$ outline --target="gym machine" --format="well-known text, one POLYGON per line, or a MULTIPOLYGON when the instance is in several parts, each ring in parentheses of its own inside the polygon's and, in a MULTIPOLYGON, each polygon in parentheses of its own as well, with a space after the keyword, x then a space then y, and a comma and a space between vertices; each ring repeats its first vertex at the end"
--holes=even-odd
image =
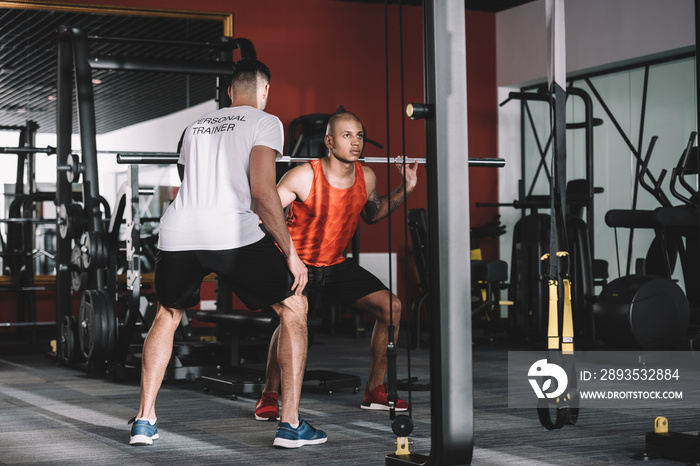
MULTIPOLYGON (((230 329, 232 362, 238 360, 238 342, 244 334, 269 333, 276 328, 278 320, 275 314, 267 309, 261 312, 234 310, 228 293, 223 295, 220 289, 217 301, 217 312, 199 311, 192 316, 196 319, 205 322, 215 323, 219 326, 230 329)), ((219 364, 218 370, 213 373, 203 373, 202 378, 205 389, 220 392, 224 392, 232 396, 257 393, 262 390, 264 383, 264 374, 257 370, 233 365, 219 364)), ((330 371, 308 370, 305 374, 305 380, 319 380, 321 386, 330 394, 337 389, 351 386, 355 391, 360 384, 359 377, 330 371)), ((116 155, 118 164, 130 164, 130 170, 137 170, 139 164, 175 164, 180 156, 176 153, 136 152, 121 152, 116 155)), ((468 161, 470 167, 499 167, 504 165, 504 160, 499 158, 490 159, 476 158, 468 161)), ((279 162, 283 164, 292 161, 309 161, 317 158, 297 157, 283 157, 279 162)), ((360 160, 365 163, 387 163, 387 159, 380 157, 369 157, 360 160)), ((310 319, 310 327, 320 327, 320 323, 310 319)), ((130 176, 132 186, 137 184, 138 180, 130 176)), ((425 159, 413 159, 420 163, 425 163, 425 159)))
MULTIPOLYGON (((204 390, 210 392, 224 393, 236 399, 238 395, 257 395, 263 391, 265 371, 253 364, 240 364, 243 359, 264 361, 270 336, 279 324, 279 319, 272 309, 250 310, 234 310, 231 292, 219 283, 217 289, 216 311, 200 310, 192 313, 191 318, 216 325, 215 333, 202 344, 190 341, 180 344, 176 341, 171 366, 186 368, 188 378, 201 378, 204 390), (196 349, 207 351, 210 364, 196 373, 180 359, 185 357, 198 359, 194 353, 196 349), (221 345, 211 344, 210 340, 221 345)), ((125 153, 116 154, 118 163, 128 165, 129 178, 121 190, 125 193, 120 199, 129 199, 138 189, 138 164, 175 164, 178 159, 177 153, 151 153, 141 152, 136 155, 125 153)), ((135 229, 129 229, 130 225, 138 224, 134 219, 138 214, 138 199, 131 197, 132 219, 127 216, 127 258, 128 262, 127 287, 132 301, 138 300, 137 283, 139 276, 138 236, 135 229), (130 245, 129 234, 133 238, 130 245)), ((350 387, 357 392, 361 383, 360 377, 326 370, 306 370, 304 381, 318 380, 321 387, 331 396, 336 389, 350 387)), ((320 320, 309 318, 309 328, 311 332, 320 327, 320 320)), ((186 332, 192 333, 192 329, 186 328, 186 332)), ((120 209, 125 205, 122 201, 120 209)))
MULTIPOLYGON (((540 159, 527 193, 524 185, 525 173, 525 164, 523 164, 523 177, 519 183, 519 199, 509 203, 476 203, 477 207, 486 206, 507 206, 529 211, 515 225, 513 231, 513 242, 508 300, 514 303, 509 308, 509 327, 511 334, 537 341, 546 336, 548 311, 547 306, 549 293, 546 283, 541 280, 541 257, 549 250, 550 230, 550 214, 539 213, 540 209, 550 209, 550 196, 532 194, 538 178, 543 172, 551 185, 553 174, 549 173, 546 163, 546 155, 553 141, 552 132, 543 146, 535 131, 540 159)), ((604 283, 607 276, 607 261, 595 260, 592 230, 594 214, 593 209, 593 198, 595 194, 602 193, 602 189, 593 187, 593 128, 604 123, 601 119, 593 117, 592 102, 589 96, 583 89, 568 87, 565 94, 578 97, 583 101, 585 113, 583 122, 566 123, 566 130, 585 130, 585 159, 586 175, 584 179, 570 180, 566 186, 566 240, 569 245, 569 269, 573 279, 572 298, 576 336, 579 342, 592 342, 595 338, 591 299, 596 285, 604 283)), ((550 106, 555 103, 543 87, 533 92, 511 92, 501 106, 512 100, 520 100, 523 112, 532 121, 529 102, 542 102, 550 106)))
MULTIPOLYGON (((681 258, 688 261, 697 273, 697 262, 700 257, 700 250, 689 247, 692 238, 696 242, 695 247, 700 239, 700 158, 697 147, 692 147, 693 134, 690 142, 681 161, 672 173, 671 190, 674 195, 684 203, 681 209, 685 209, 678 218, 685 220, 689 218, 690 222, 684 221, 680 222, 684 232, 688 234, 686 245, 686 256, 681 258), (685 174, 694 174, 697 189, 693 189, 684 179, 685 174), (688 191, 689 197, 682 195, 675 185, 675 180, 679 180, 682 186, 688 191)), ((659 416, 655 419, 654 431, 646 433, 645 440, 646 450, 642 455, 643 460, 658 456, 688 463, 700 464, 700 432, 696 435, 670 432, 668 421, 665 417, 659 416)), ((685 275, 686 289, 693 314, 691 318, 691 325, 695 328, 698 311, 696 297, 698 280, 696 275, 691 278, 685 275)), ((700 72, 700 63, 697 45, 700 41, 700 0, 695 0, 695 34, 696 42, 695 61, 696 73, 700 72)), ((696 100, 700 89, 700 81, 696 81, 696 100)), ((668 220, 664 212, 657 220, 668 220)), ((699 349, 694 345, 691 349, 699 349)))
MULTIPOLYGON (((43 203, 53 203, 56 195, 55 191, 40 191, 35 180, 35 154, 52 155, 56 153, 55 148, 48 146, 44 148, 34 147, 35 136, 39 127, 34 121, 27 121, 24 126, 1 126, 1 130, 20 131, 19 143, 17 147, 0 147, 0 154, 17 154, 17 173, 15 185, 14 196, 7 209, 9 216, 0 220, 7 225, 7 243, 0 237, 1 250, 0 255, 3 259, 3 273, 8 275, 2 279, 2 292, 18 292, 16 322, 2 322, 0 326, 7 327, 29 328, 31 345, 36 342, 37 328, 55 326, 55 321, 38 321, 36 292, 55 290, 55 278, 50 274, 54 267, 56 235, 65 231, 65 224, 61 222, 66 212, 62 210, 57 213, 59 226, 56 226, 57 219, 44 217, 46 209, 43 203)), ((109 215, 109 206, 105 199, 100 196, 98 202, 102 209, 109 215)), ((76 202, 80 202, 82 198, 81 192, 72 192, 71 197, 76 202)))
MULTIPOLYGON (((473 340, 492 342, 492 334, 503 330, 497 310, 502 305, 511 305, 512 303, 495 299, 500 290, 507 289, 508 271, 506 262, 499 260, 483 261, 477 240, 481 237, 497 237, 505 233, 505 226, 501 225, 499 218, 480 227, 473 227, 470 232, 470 264, 472 279, 472 314, 474 330, 478 328, 484 332, 478 338, 474 332, 473 340)), ((407 213, 407 223, 411 240, 413 261, 416 269, 420 292, 411 305, 409 314, 411 337, 411 347, 419 348, 428 343, 429 323, 426 317, 429 312, 423 312, 430 292, 430 282, 427 266, 429 258, 428 229, 428 221, 425 209, 410 209, 407 213)))
POLYGON ((697 148, 693 146, 696 135, 693 131, 676 167, 671 170, 670 193, 683 204, 675 207, 660 187, 668 171, 663 169, 657 181, 649 172, 649 162, 657 136, 653 137, 646 155, 641 165, 639 182, 662 206, 654 210, 611 210, 606 215, 606 223, 613 228, 646 228, 655 230, 655 238, 650 246, 645 259, 637 259, 635 272, 612 281, 604 287, 594 306, 596 331, 602 341, 611 346, 659 350, 687 347, 689 325, 692 319, 694 329, 697 333, 700 314, 700 302, 697 287, 698 279, 697 260, 700 256, 698 228, 700 221, 697 191, 685 179, 686 174, 698 174, 697 148), (673 279, 672 275, 678 258, 680 258, 685 284, 685 293, 673 279), (680 192, 679 183, 688 192, 687 196, 680 192))
MULTIPOLYGON (((103 57, 90 55, 90 45, 97 42, 124 43, 128 38, 87 37, 83 30, 61 26, 55 37, 58 55, 57 66, 57 177, 55 202, 58 207, 56 261, 57 265, 56 290, 57 357, 66 364, 81 363, 93 374, 100 375, 108 372, 118 377, 138 366, 139 345, 154 311, 153 306, 143 295, 139 244, 141 223, 138 214, 138 170, 129 170, 127 184, 122 188, 115 213, 100 209, 94 95, 92 85, 92 70, 97 69, 149 72, 204 74, 218 77, 217 101, 223 106, 228 103, 226 77, 230 76, 234 50, 239 49, 242 56, 256 57, 254 47, 248 40, 223 37, 220 42, 206 43, 171 41, 144 41, 166 47, 189 47, 215 50, 218 60, 209 62, 161 59, 154 57, 103 57), (127 231, 126 250, 128 269, 122 286, 117 272, 120 230, 126 214, 127 231), (71 145, 74 89, 75 91, 81 147, 80 156, 74 154, 71 145), (75 202, 72 195, 73 185, 82 177, 82 205, 75 202), (73 315, 73 293, 81 293, 78 317, 73 315)), ((200 375, 202 370, 199 366, 186 367, 185 359, 191 358, 191 346, 171 361, 166 377, 192 379, 200 375)), ((207 365, 216 364, 216 359, 206 355, 207 365)))
POLYGON ((7 207, 7 217, 0 220, 6 227, 6 241, 0 233, 0 268, 2 266, 0 292, 17 293, 17 308, 16 317, 10 322, 0 322, 0 327, 13 328, 33 345, 36 341, 38 327, 53 326, 53 322, 39 322, 37 316, 36 291, 53 290, 53 281, 50 276, 37 280, 35 272, 49 269, 54 256, 53 240, 55 233, 52 226, 54 219, 41 218, 39 206, 42 202, 53 200, 54 193, 38 191, 35 179, 35 155, 43 151, 32 148, 39 127, 36 122, 29 120, 23 125, 0 126, 0 130, 19 132, 18 147, 1 147, 0 154, 17 155, 17 167, 13 198, 7 207))
MULTIPOLYGON (((61 285, 57 294, 57 308, 63 311, 56 316, 61 322, 59 356, 66 364, 85 359, 90 372, 97 374, 107 372, 117 377, 125 377, 128 372, 138 369, 142 337, 149 327, 155 311, 155 303, 143 293, 146 281, 141 269, 140 224, 138 209, 138 163, 176 163, 177 154, 131 154, 117 154, 118 163, 130 163, 127 180, 120 190, 114 216, 97 219, 89 205, 98 189, 93 96, 90 77, 91 69, 192 73, 217 75, 221 84, 230 75, 233 50, 238 47, 243 57, 256 57, 253 45, 245 39, 223 39, 221 44, 204 44, 157 41, 159 45, 212 48, 219 50, 219 61, 210 63, 119 57, 89 57, 88 46, 91 39, 76 29, 62 28, 57 39, 59 46, 59 136, 56 151, 59 155, 58 185, 64 187, 83 176, 84 207, 57 200, 64 247, 58 269, 59 283, 70 281, 75 292, 82 292, 79 316, 73 316, 70 307, 70 291, 61 285), (75 71, 80 121, 81 158, 73 154, 62 156, 70 150, 71 72, 74 67, 75 71), (123 282, 117 272, 120 226, 126 220, 126 277, 123 282), (69 247, 71 252, 67 260, 65 252, 69 247), (71 240, 79 243, 70 248, 71 240)), ((234 335, 229 349, 226 345, 192 341, 194 332, 187 319, 180 327, 172 359, 166 372, 166 378, 187 379, 203 378, 205 371, 236 364, 239 359, 237 340, 239 335, 234 335)), ((252 313, 232 312, 231 292, 220 282, 217 291, 217 314, 198 311, 194 317, 203 321, 217 323, 217 328, 227 326, 226 317, 232 314, 238 331, 275 329, 277 319, 252 313)), ((336 387, 337 380, 316 371, 328 391, 336 387)), ((218 88, 218 100, 222 106, 228 105, 225 85, 218 88)), ((351 381, 354 387, 360 386, 358 378, 351 381)), ((104 42, 113 39, 100 37, 95 39, 104 42)), ((129 39, 113 38, 120 43, 129 39)), ((252 389, 248 383, 242 392, 252 389)))

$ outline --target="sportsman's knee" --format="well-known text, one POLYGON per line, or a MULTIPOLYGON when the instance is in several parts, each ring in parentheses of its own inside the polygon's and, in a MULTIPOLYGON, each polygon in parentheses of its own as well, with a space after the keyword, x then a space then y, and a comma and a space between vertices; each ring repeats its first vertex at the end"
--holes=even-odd
MULTIPOLYGON (((401 317, 402 310, 402 306, 401 302, 397 296, 392 295, 391 306, 391 318, 396 326, 401 317)), ((386 313, 388 316, 388 305, 387 307, 386 313)))
POLYGON ((176 325, 179 325, 183 315, 184 311, 183 309, 178 309, 166 307, 159 304, 155 319, 160 320, 167 321, 171 322, 176 325))
POLYGON ((391 299, 387 299, 383 304, 382 302, 380 318, 388 325, 391 321, 396 326, 398 322, 401 317, 402 310, 402 306, 401 302, 398 297, 392 294, 391 299))
POLYGON ((293 295, 287 298, 283 301, 272 305, 273 310, 276 312, 281 319, 306 320, 308 309, 308 303, 306 297, 302 295, 302 296, 293 295))

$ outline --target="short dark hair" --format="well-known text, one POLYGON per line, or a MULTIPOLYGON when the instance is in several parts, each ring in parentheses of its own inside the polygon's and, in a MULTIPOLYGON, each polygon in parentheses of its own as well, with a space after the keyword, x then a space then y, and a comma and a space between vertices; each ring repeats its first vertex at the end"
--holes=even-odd
POLYGON ((242 58, 234 63, 233 66, 232 85, 239 82, 242 83, 255 83, 259 75, 265 79, 269 84, 271 77, 270 69, 263 63, 255 59, 249 58, 242 58))

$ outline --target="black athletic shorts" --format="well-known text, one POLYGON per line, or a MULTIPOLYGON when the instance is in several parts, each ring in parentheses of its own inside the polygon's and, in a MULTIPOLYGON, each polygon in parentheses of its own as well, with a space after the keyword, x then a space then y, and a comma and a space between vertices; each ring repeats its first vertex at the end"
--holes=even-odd
POLYGON ((195 306, 200 301, 200 290, 202 279, 211 272, 215 273, 219 279, 226 283, 249 309, 259 309, 281 301, 295 293, 291 290, 293 279, 283 255, 269 236, 265 236, 261 241, 240 248, 224 250, 157 251, 155 271, 155 290, 160 304, 168 308, 183 309, 195 306))
POLYGON ((329 300, 345 306, 349 306, 359 299, 374 292, 388 289, 378 278, 368 271, 355 263, 352 259, 347 259, 340 263, 329 266, 321 267, 308 266, 308 280, 307 288, 317 292, 329 300))

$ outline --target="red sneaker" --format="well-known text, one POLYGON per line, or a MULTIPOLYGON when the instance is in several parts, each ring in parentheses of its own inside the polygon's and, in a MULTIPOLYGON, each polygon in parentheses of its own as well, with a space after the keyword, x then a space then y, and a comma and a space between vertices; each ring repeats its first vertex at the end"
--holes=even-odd
POLYGON ((255 415, 256 420, 265 421, 280 421, 279 412, 278 394, 273 392, 263 392, 260 398, 256 404, 255 415))
MULTIPOLYGON (((366 387, 361 406, 362 409, 375 410, 390 410, 390 409, 387 399, 387 385, 385 383, 377 386, 370 392, 367 387, 366 387)), ((408 402, 397 398, 395 405, 395 411, 406 411, 408 408, 408 402)))

